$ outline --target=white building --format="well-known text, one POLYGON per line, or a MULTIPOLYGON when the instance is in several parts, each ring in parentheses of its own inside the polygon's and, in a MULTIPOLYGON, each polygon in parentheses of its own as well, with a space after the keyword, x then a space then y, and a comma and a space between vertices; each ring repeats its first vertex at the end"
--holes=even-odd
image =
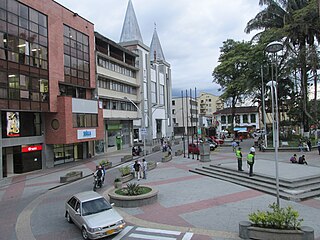
POLYGON ((258 107, 252 106, 250 107, 235 107, 234 129, 230 129, 232 125, 232 120, 231 122, 232 117, 231 108, 226 108, 218 111, 214 113, 214 121, 217 122, 217 131, 218 133, 228 129, 237 132, 250 132, 255 130, 256 129, 260 129, 260 125, 259 112, 258 107))
POLYGON ((119 44, 138 55, 138 62, 136 66, 138 67, 137 77, 140 87, 140 92, 132 99, 128 95, 125 101, 134 103, 140 113, 139 119, 133 122, 134 133, 134 138, 145 139, 148 145, 151 145, 156 140, 164 136, 171 137, 173 132, 171 113, 171 73, 170 64, 165 59, 157 33, 155 28, 150 47, 146 46, 143 42, 138 23, 131 0, 129 0, 119 44))

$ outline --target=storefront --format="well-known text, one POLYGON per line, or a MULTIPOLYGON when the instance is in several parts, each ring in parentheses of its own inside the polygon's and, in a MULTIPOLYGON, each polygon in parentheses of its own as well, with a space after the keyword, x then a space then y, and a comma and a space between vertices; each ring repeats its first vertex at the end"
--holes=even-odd
POLYGON ((3 172, 3 176, 6 177, 11 174, 17 174, 29 172, 42 169, 42 144, 35 144, 33 145, 24 145, 20 146, 8 147, 2 149, 3 172))

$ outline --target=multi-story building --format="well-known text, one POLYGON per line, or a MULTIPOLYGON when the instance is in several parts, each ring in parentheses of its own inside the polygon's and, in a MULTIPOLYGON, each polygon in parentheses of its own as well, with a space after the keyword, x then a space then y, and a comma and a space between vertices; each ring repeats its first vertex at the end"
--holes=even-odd
POLYGON ((134 104, 126 99, 130 99, 135 102, 140 102, 140 79, 137 78, 139 70, 136 66, 138 56, 120 45, 105 37, 98 33, 95 33, 96 54, 97 62, 96 70, 97 74, 97 92, 100 102, 102 102, 105 131, 105 141, 98 145, 96 145, 100 152, 113 150, 128 146, 133 143, 133 120, 141 118, 138 110, 134 104))
POLYGON ((185 96, 183 97, 174 97, 172 100, 172 115, 174 127, 174 134, 177 135, 183 135, 187 134, 190 135, 195 134, 197 133, 197 129, 199 125, 198 104, 197 100, 193 98, 190 98, 190 96, 185 96))
POLYGON ((1 0, 0 5, 0 104, 2 133, 0 137, 1 165, 0 178, 15 173, 22 173, 86 158, 95 153, 94 142, 103 139, 103 122, 102 111, 92 93, 96 85, 95 76, 94 25, 74 12, 51 0, 36 1, 30 0, 1 0))
POLYGON ((131 0, 129 0, 123 26, 119 44, 136 54, 139 60, 137 66, 139 70, 136 77, 140 82, 140 93, 136 96, 129 96, 126 98, 127 102, 132 102, 137 108, 140 113, 140 119, 133 121, 134 133, 135 138, 145 139, 148 145, 152 145, 153 141, 162 137, 171 137, 173 130, 171 119, 171 73, 170 64, 166 62, 156 30, 154 32, 150 48, 143 43, 143 41, 138 23, 131 0))
POLYGON ((215 112, 222 109, 223 107, 222 101, 219 97, 212 94, 206 93, 202 92, 204 93, 200 93, 199 97, 197 98, 199 111, 199 126, 207 128, 210 127, 214 127, 215 125, 215 120, 213 114, 215 112))

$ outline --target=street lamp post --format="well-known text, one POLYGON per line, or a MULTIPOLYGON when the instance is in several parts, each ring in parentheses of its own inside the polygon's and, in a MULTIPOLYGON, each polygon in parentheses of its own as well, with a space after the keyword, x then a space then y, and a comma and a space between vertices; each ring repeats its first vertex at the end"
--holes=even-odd
MULTIPOLYGON (((279 126, 278 107, 277 86, 277 75, 276 73, 275 79, 276 81, 274 81, 273 76, 273 66, 272 69, 272 80, 267 83, 267 84, 271 89, 272 107, 273 129, 273 139, 275 151, 275 158, 276 180, 276 186, 277 204, 280 208, 279 187, 279 178, 278 159, 279 137, 279 126)), ((279 42, 270 42, 266 47, 265 52, 273 54, 273 58, 272 60, 273 62, 276 58, 276 54, 283 49, 283 44, 279 42)))
POLYGON ((142 121, 142 123, 141 123, 144 133, 140 132, 143 137, 143 142, 144 146, 143 151, 143 156, 146 156, 146 144, 145 139, 146 131, 145 133, 146 128, 145 123, 145 116, 147 116, 146 114, 142 112, 142 111, 132 100, 127 97, 125 97, 123 98, 131 102, 137 109, 140 113, 142 121))

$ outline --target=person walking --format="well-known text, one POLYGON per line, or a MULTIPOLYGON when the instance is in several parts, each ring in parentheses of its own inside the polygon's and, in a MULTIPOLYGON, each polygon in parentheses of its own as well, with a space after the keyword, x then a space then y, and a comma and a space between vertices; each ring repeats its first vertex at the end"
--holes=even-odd
POLYGON ((312 144, 309 138, 307 141, 308 148, 308 152, 309 150, 311 153, 312 148, 312 144))
POLYGON ((242 166, 242 156, 241 147, 239 147, 237 151, 236 149, 236 156, 238 163, 238 171, 243 171, 242 166))
POLYGON ((253 176, 253 172, 254 158, 255 157, 254 152, 253 154, 250 150, 250 152, 247 156, 247 163, 249 166, 249 175, 250 177, 253 176))
POLYGON ((147 177, 147 162, 144 158, 142 161, 142 167, 143 179, 146 179, 147 177))
POLYGON ((140 176, 141 166, 140 164, 136 159, 135 162, 133 166, 134 170, 135 178, 138 178, 136 179, 140 180, 140 176))
POLYGON ((233 152, 236 152, 236 148, 238 145, 236 141, 235 140, 234 138, 232 143, 231 143, 233 150, 233 152))
POLYGON ((320 140, 318 140, 317 145, 319 156, 320 154, 320 140))

